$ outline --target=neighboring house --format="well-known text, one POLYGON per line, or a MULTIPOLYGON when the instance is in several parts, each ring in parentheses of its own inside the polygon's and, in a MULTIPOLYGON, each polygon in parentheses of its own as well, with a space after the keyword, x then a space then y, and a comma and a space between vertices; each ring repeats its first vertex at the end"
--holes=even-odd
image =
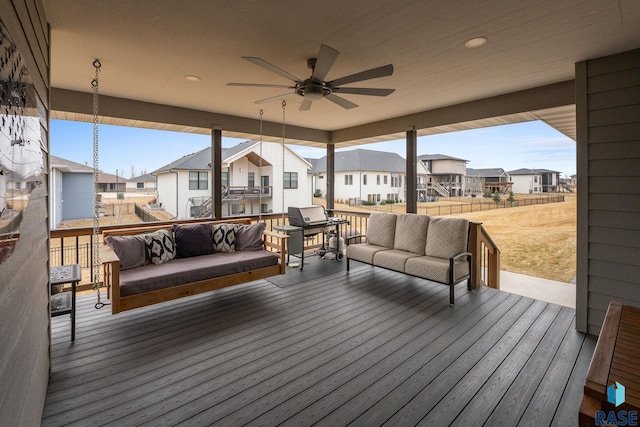
POLYGON ((467 174, 465 180, 465 195, 481 195, 486 192, 495 193, 507 194, 512 191, 513 183, 508 173, 501 168, 492 168, 480 169, 466 168, 467 174))
POLYGON ((535 194, 542 193, 543 189, 542 184, 542 175, 533 169, 528 169, 524 168, 522 169, 514 170, 508 172, 511 177, 513 184, 513 192, 523 194, 535 194))
POLYGON ((126 192, 155 192, 157 187, 156 182, 156 177, 151 174, 145 174, 126 180, 126 192))
POLYGON ((50 154, 49 166, 50 170, 49 181, 50 209, 49 219, 51 228, 56 228, 63 220, 72 219, 84 219, 93 217, 93 168, 88 166, 55 156, 50 154))
POLYGON ((98 192, 104 193, 115 192, 121 193, 126 191, 126 179, 122 176, 115 175, 102 172, 100 172, 98 176, 98 192))
MULTIPOLYGON (((312 204, 312 194, 308 186, 307 171, 312 165, 286 145, 284 152, 284 171, 283 167, 283 149, 281 144, 265 142, 247 141, 230 148, 222 148, 223 215, 227 216, 276 212, 286 211, 289 206, 304 206, 312 204)), ((164 210, 181 219, 211 216, 211 147, 185 156, 152 172, 157 179, 158 201, 164 210)))
MULTIPOLYGON (((379 202, 383 200, 391 200, 402 201, 406 200, 405 188, 406 176, 406 160, 396 153, 362 149, 335 152, 335 175, 334 198, 349 204, 357 204, 362 200, 373 202, 379 202)), ((324 197, 326 193, 326 156, 318 159, 309 159, 313 166, 309 173, 312 179, 313 191, 320 189, 324 197)), ((419 164, 417 174, 419 183, 425 184, 428 171, 419 164)))
POLYGON ((513 192, 518 193, 527 193, 532 194, 546 192, 558 192, 560 184, 560 172, 544 169, 530 169, 525 168, 507 172, 511 177, 514 184, 513 187, 513 192))
POLYGON ((470 161, 463 159, 457 158, 440 154, 426 154, 417 156, 417 160, 424 164, 430 174, 428 180, 424 189, 427 196, 455 197, 464 195, 466 171, 466 164, 470 161))

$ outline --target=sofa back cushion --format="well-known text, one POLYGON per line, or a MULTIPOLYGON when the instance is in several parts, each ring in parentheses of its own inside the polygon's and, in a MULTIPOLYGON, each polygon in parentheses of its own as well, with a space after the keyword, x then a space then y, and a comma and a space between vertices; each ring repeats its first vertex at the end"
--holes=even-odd
POLYGON ((368 219, 367 233, 366 234, 368 243, 389 248, 394 248, 394 243, 397 215, 391 213, 373 212, 368 219))
POLYGON ((173 227, 177 252, 177 258, 184 258, 188 257, 213 254, 213 246, 211 237, 212 229, 211 224, 203 223, 195 223, 193 224, 174 224, 173 227))
POLYGON ((430 217, 428 215, 408 214, 401 214, 397 216, 394 244, 394 249, 406 251, 421 255, 425 255, 425 248, 430 217))
POLYGON ((248 225, 238 225, 236 229, 235 251, 251 251, 264 249, 263 231, 264 232, 267 225, 263 222, 257 222, 259 223, 248 225))
POLYGON ((105 243, 112 248, 120 260, 120 270, 124 270, 137 267, 142 266, 150 262, 147 255, 145 243, 144 235, 140 234, 138 235, 116 236, 109 236, 105 237, 105 243))
POLYGON ((467 251, 468 233, 468 220, 464 218, 439 218, 431 217, 428 230, 428 237, 426 241, 425 251, 425 255, 442 258, 449 258, 459 253, 467 251))

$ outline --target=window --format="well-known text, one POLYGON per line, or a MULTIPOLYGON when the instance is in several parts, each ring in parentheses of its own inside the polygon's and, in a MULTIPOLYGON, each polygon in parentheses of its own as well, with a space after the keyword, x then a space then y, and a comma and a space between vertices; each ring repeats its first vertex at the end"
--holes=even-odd
POLYGON ((380 179, 380 175, 377 175, 376 180, 377 185, 380 185, 381 181, 380 179))
POLYGON ((353 175, 349 174, 351 175, 345 175, 345 185, 353 185, 353 175))
POLYGON ((387 182, 388 184, 387 175, 384 175, 384 183, 386 186, 387 182))
POLYGON ((144 182, 137 182, 136 184, 136 188, 139 189, 144 189, 144 182))
POLYGON ((255 185, 255 176, 254 172, 248 172, 248 186, 250 187, 254 187, 255 185))
POLYGON ((365 173, 363 176, 363 185, 367 185, 367 176, 365 173))
POLYGON ((391 179, 391 187, 402 187, 402 176, 398 174, 392 174, 391 179))
POLYGON ((324 176, 321 175, 317 178, 320 179, 324 179, 324 176))
POLYGON ((189 190, 204 190, 208 189, 208 172, 202 171, 189 171, 189 190))
POLYGON ((298 187, 298 173, 296 172, 284 172, 284 180, 283 187, 286 189, 297 189, 298 187))

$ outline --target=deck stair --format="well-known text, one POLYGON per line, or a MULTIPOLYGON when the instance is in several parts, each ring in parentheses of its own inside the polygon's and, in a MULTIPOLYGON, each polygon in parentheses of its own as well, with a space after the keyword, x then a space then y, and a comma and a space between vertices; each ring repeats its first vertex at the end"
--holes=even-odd
POLYGON ((444 187, 441 183, 437 182, 433 182, 431 187, 443 197, 448 197, 450 196, 449 192, 446 187, 444 187))

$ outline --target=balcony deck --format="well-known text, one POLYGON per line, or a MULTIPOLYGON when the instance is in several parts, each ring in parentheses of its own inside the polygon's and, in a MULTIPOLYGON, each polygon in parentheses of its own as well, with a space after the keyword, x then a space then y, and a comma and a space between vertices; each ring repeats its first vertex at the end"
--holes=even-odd
MULTIPOLYGON (((70 342, 68 317, 52 318, 52 372, 42 422, 43 426, 66 425, 249 425, 418 425, 576 425, 586 373, 596 339, 574 331, 575 310, 485 287, 466 293, 464 282, 456 288, 456 306, 448 306, 448 287, 364 265, 347 274, 342 271, 281 288, 265 280, 111 316, 109 308, 94 310, 95 296, 80 297, 75 344, 70 342)), ((301 272, 289 269, 287 275, 301 272)))

